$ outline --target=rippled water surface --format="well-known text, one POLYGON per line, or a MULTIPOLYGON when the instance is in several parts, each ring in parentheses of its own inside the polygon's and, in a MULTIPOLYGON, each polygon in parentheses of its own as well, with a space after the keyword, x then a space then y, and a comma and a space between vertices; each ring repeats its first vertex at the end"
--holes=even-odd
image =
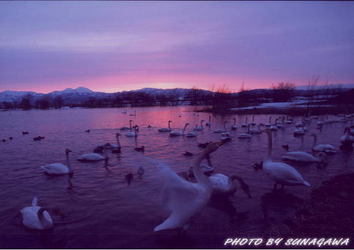
MULTIPOLYGON (((0 143, 0 196, 2 203, 0 207, 0 247, 62 248, 127 247, 151 248, 176 247, 221 247, 225 238, 238 235, 249 236, 258 236, 265 231, 273 232, 269 220, 265 220, 265 212, 273 223, 282 220, 293 211, 295 206, 308 198, 311 191, 331 176, 352 171, 353 165, 353 153, 339 151, 328 159, 328 167, 319 169, 314 165, 294 165, 313 187, 286 187, 289 201, 279 203, 271 194, 273 184, 262 171, 254 171, 252 164, 261 160, 266 156, 267 146, 265 134, 255 135, 249 140, 239 140, 236 135, 247 130, 243 128, 231 132, 233 140, 223 146, 211 156, 216 172, 241 175, 249 185, 253 198, 249 199, 244 193, 238 191, 233 198, 233 206, 240 212, 246 212, 244 218, 231 220, 230 206, 226 205, 211 203, 197 216, 186 234, 180 237, 174 232, 153 233, 153 228, 164 220, 168 214, 161 202, 162 181, 158 169, 150 159, 164 160, 176 172, 184 171, 189 168, 193 157, 183 156, 184 151, 199 152, 198 143, 221 139, 219 134, 213 133, 213 129, 222 128, 226 119, 228 128, 233 124, 232 118, 236 117, 238 124, 245 123, 247 116, 212 116, 212 128, 205 128, 196 138, 178 137, 172 138, 166 133, 158 133, 158 128, 167 127, 167 120, 173 120, 172 127, 181 129, 186 122, 191 124, 190 131, 201 119, 208 120, 209 113, 194 113, 192 107, 153 107, 151 108, 105 109, 89 109, 12 111, 0 112, 0 139, 12 136, 13 140, 0 143), (141 128, 137 140, 124 136, 125 132, 121 132, 122 153, 118 155, 110 155, 110 168, 104 168, 104 162, 90 163, 82 163, 75 160, 80 154, 92 152, 95 146, 108 142, 115 143, 115 133, 123 126, 129 126, 130 119, 141 128), (20 209, 31 204, 33 196, 38 196, 40 205, 51 209, 53 217, 57 223, 53 229, 45 232, 38 232, 25 229, 21 222, 20 209), (40 166, 48 163, 65 162, 64 148, 72 149, 71 164, 74 170, 74 174, 71 180, 66 176, 51 177, 43 174, 40 166), (135 174, 139 166, 145 167, 145 174, 142 180, 135 178, 130 186, 126 184, 124 176, 131 172, 135 174), (136 145, 145 147, 145 153, 137 152, 133 149, 136 145), (33 141, 32 138, 39 135, 46 137, 41 141, 33 141), (22 135, 22 131, 29 131, 30 135, 22 135), (91 133, 86 133, 85 129, 90 129, 91 133)), ((308 123, 309 132, 302 138, 293 137, 294 123, 273 133, 274 144, 273 159, 278 161, 284 152, 282 144, 289 144, 290 149, 310 151, 313 141, 310 132, 318 132, 318 143, 330 143, 339 148, 339 139, 349 122, 326 124, 320 131, 316 126, 317 119, 308 123)), ((255 123, 267 123, 269 115, 255 115, 255 123)), ((295 121, 300 121, 301 117, 294 117, 295 121)), ((249 114, 248 123, 253 118, 249 114)), ((274 121, 277 115, 272 115, 274 121)), ((319 117, 324 120, 328 117, 319 117)))

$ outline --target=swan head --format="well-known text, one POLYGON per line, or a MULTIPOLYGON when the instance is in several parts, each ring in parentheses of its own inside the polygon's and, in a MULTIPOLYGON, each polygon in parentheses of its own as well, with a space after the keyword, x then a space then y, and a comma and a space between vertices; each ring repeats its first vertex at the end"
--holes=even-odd
POLYGON ((254 164, 253 163, 253 167, 256 171, 264 169, 263 168, 263 161, 259 162, 258 162, 254 164))
POLYGON ((71 150, 67 148, 66 150, 65 148, 65 154, 70 154, 68 153, 73 152, 71 150))

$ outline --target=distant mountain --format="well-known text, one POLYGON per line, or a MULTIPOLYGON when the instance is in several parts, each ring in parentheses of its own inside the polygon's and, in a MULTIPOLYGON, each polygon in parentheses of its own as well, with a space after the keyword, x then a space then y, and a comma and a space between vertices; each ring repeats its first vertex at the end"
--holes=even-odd
POLYGON ((0 92, 0 101, 5 102, 13 102, 18 100, 27 95, 36 96, 38 96, 43 95, 35 92, 27 91, 11 91, 7 90, 7 91, 0 92))
POLYGON ((71 88, 67 88, 61 91, 54 91, 47 94, 55 95, 72 94, 90 94, 95 92, 85 87, 79 87, 75 89, 71 88))

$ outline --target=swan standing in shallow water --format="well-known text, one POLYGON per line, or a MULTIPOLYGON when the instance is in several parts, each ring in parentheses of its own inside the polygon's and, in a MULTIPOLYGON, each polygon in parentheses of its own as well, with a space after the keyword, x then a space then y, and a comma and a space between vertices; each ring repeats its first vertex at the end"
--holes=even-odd
POLYGON ((164 204, 166 204, 171 212, 168 218, 162 223, 154 228, 155 232, 168 229, 187 229, 191 218, 201 211, 202 208, 206 205, 210 198, 212 190, 212 187, 207 177, 201 171, 199 167, 200 163, 206 156, 219 148, 222 144, 222 142, 210 143, 197 157, 193 165, 193 170, 197 183, 194 183, 187 181, 180 177, 168 167, 160 163, 161 171, 165 181, 165 187, 163 197, 164 204))
POLYGON ((169 135, 171 137, 181 136, 184 135, 186 129, 189 124, 190 123, 186 123, 182 131, 179 130, 171 131, 169 135))
POLYGON ((71 174, 73 173, 69 160, 69 153, 72 152, 70 149, 65 149, 66 161, 67 166, 61 163, 56 163, 48 164, 40 167, 44 170, 44 171, 46 174, 53 175, 60 175, 71 174))
POLYGON ((40 230, 44 230, 49 229, 53 227, 53 221, 50 215, 46 210, 46 209, 41 207, 37 205, 38 201, 38 200, 35 196, 32 201, 32 206, 24 207, 26 208, 21 209, 21 213, 23 218, 23 225, 30 229, 40 230))
POLYGON ((262 169, 269 177, 269 178, 275 182, 274 187, 275 191, 280 183, 282 190, 285 185, 292 186, 297 185, 312 186, 306 181, 305 181, 301 174, 297 170, 291 166, 285 163, 272 161, 271 157, 272 147, 272 135, 270 130, 266 130, 268 138, 268 155, 265 161, 264 161, 259 164, 255 164, 255 170, 262 169))

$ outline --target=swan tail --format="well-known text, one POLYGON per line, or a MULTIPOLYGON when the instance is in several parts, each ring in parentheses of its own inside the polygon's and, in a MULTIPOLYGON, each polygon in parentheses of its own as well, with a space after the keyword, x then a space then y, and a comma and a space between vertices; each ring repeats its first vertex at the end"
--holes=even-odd
POLYGON ((171 217, 170 215, 170 217, 165 220, 165 221, 154 228, 154 232, 156 232, 169 229, 174 229, 179 227, 176 223, 171 217))
POLYGON ((36 197, 34 197, 32 201, 32 206, 37 206, 38 202, 38 198, 36 197))
POLYGON ((305 181, 302 183, 306 186, 311 187, 311 184, 309 182, 305 181))

